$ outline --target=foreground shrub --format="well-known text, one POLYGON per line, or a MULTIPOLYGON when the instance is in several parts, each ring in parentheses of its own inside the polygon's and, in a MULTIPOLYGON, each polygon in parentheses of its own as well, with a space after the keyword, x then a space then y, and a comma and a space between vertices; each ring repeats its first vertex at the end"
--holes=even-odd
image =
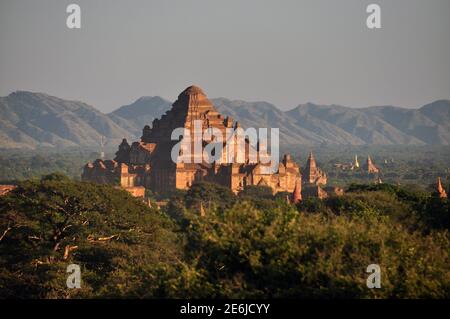
POLYGON ((270 212, 261 210, 245 201, 223 212, 212 210, 203 218, 193 215, 188 233, 188 258, 196 261, 198 267, 207 281, 210 297, 244 298, 268 297, 393 298, 450 297, 450 288, 448 248, 450 244, 447 233, 438 233, 425 236, 419 233, 410 233, 401 225, 379 216, 327 216, 298 213, 294 208, 282 205, 270 212), (380 265, 382 270, 382 289, 370 289, 366 288, 367 266, 374 263, 380 265))

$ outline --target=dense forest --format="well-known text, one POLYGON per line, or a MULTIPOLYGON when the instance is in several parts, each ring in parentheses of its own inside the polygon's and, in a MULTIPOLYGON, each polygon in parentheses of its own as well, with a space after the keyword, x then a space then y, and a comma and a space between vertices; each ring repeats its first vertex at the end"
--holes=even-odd
POLYGON ((431 192, 394 185, 353 184, 348 187, 345 195, 322 200, 308 199, 296 205, 288 204, 283 193, 275 197, 266 187, 251 187, 236 195, 226 188, 213 184, 202 183, 194 184, 189 191, 181 191, 171 194, 167 205, 158 209, 154 200, 150 207, 121 189, 77 181, 60 174, 50 174, 38 179, 20 181, 17 188, 0 199, 0 297, 31 298, 223 298, 293 297, 297 298, 450 298, 450 270, 449 249, 450 206, 448 199, 441 199, 431 192), (67 289, 66 284, 68 264, 80 264, 82 280, 81 289, 67 289), (367 289, 367 266, 375 263, 381 266, 381 289, 367 289))

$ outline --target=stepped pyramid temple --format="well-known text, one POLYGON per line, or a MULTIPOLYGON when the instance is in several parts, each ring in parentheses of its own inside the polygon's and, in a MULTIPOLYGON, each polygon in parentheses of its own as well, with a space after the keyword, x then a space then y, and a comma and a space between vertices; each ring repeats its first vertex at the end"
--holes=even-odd
MULTIPOLYGON (((199 87, 191 86, 186 89, 180 94, 170 110, 159 119, 154 120, 151 127, 145 125, 140 141, 133 142, 131 146, 125 138, 120 144, 114 160, 104 160, 98 159, 92 163, 86 164, 81 179, 104 184, 119 185, 138 197, 144 197, 146 188, 158 193, 162 193, 179 189, 188 189, 195 181, 205 181, 217 183, 226 186, 236 193, 250 185, 263 185, 271 187, 274 193, 281 192, 297 192, 297 201, 301 186, 301 177, 299 167, 288 154, 284 156, 274 171, 270 172, 262 168, 270 164, 262 164, 262 152, 256 151, 256 161, 249 161, 249 151, 251 147, 249 141, 245 139, 245 160, 240 162, 234 161, 216 161, 211 164, 203 160, 202 153, 197 152, 193 140, 190 145, 192 162, 173 162, 171 155, 172 149, 179 141, 170 139, 175 128, 183 128, 189 131, 191 136, 194 136, 194 122, 201 121, 202 130, 213 128, 220 130, 224 136, 226 130, 240 127, 238 122, 234 122, 232 118, 224 116, 218 113, 210 101, 199 87)), ((211 138, 207 140, 204 135, 200 137, 203 148, 216 140, 211 138)), ((225 146, 221 157, 227 159, 227 150, 225 146)), ((309 178, 314 178, 315 174, 310 174, 309 178)), ((179 155, 185 155, 181 149, 179 155)), ((236 152, 242 149, 235 147, 236 152)), ((310 164, 311 168, 316 164, 310 164)))

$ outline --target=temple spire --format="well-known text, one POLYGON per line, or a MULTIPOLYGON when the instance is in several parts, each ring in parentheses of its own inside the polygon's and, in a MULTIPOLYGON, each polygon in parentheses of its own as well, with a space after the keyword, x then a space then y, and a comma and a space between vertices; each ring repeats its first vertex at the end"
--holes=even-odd
POLYGON ((309 154, 306 165, 305 170, 306 177, 308 182, 311 183, 312 183, 312 179, 314 179, 316 172, 316 162, 312 150, 309 154))
POLYGON ((318 167, 314 156, 312 150, 309 154, 307 162, 305 168, 303 172, 302 179, 305 184, 313 184, 317 185, 322 184, 326 184, 327 182, 327 178, 325 173, 318 167))
POLYGON ((294 190, 292 194, 292 198, 291 202, 294 204, 300 203, 299 202, 302 200, 301 189, 302 191, 301 178, 297 178, 294 190))
POLYGON ((312 151, 311 150, 308 157, 308 161, 311 163, 314 163, 315 166, 315 159, 314 155, 312 151))
POLYGON ((367 157, 366 168, 367 166, 367 172, 368 174, 379 173, 379 169, 380 168, 376 167, 371 158, 369 154, 367 157))
POLYGON ((437 186, 437 192, 440 198, 447 198, 447 194, 442 184, 441 177, 438 177, 437 186))
POLYGON ((357 168, 361 167, 360 166, 358 159, 358 157, 359 156, 355 155, 354 163, 354 167, 357 168))

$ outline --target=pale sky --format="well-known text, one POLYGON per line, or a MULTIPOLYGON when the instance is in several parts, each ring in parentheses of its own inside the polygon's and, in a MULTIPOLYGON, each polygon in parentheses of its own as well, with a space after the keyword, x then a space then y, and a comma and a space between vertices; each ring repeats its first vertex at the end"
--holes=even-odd
POLYGON ((30 90, 86 102, 105 112, 130 103, 143 95, 158 95, 173 101, 184 88, 192 84, 200 85, 209 97, 223 97, 253 101, 269 101, 284 110, 309 101, 322 104, 338 104, 356 107, 375 105, 394 105, 408 107, 419 107, 434 100, 450 98, 450 1, 446 0, 306 0, 153 0, 70 0, 0 0, 0 97, 17 90, 30 90), (366 6, 374 2, 381 6, 382 30, 369 30, 366 26, 366 6), (66 27, 66 6, 75 2, 81 6, 81 30, 71 30, 66 27))

